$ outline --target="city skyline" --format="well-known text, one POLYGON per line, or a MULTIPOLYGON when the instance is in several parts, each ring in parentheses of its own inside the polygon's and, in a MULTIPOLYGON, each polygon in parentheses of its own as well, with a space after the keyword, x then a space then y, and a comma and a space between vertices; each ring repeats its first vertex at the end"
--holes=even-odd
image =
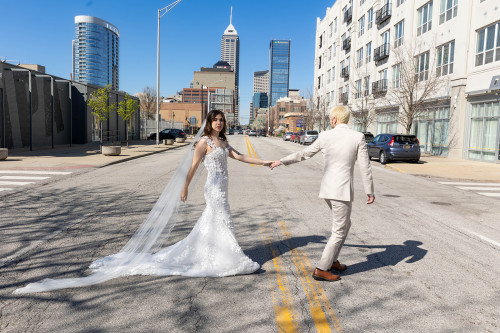
MULTIPOLYGON (((290 87, 300 89, 303 93, 313 88, 314 72, 314 52, 316 17, 324 17, 326 8, 332 6, 334 1, 319 0, 302 8, 299 1, 291 1, 286 4, 261 1, 237 3, 223 0, 215 3, 184 0, 161 19, 161 75, 160 94, 164 96, 171 95, 189 85, 194 71, 211 66, 220 58, 220 33, 226 28, 231 5, 233 8, 233 24, 238 27, 238 33, 241 40, 240 67, 240 116, 242 123, 248 122, 254 71, 269 69, 269 40, 278 38, 291 39, 294 44, 291 56, 290 87), (267 9, 262 11, 264 5, 267 9)), ((156 21, 157 9, 168 5, 171 1, 149 1, 146 6, 138 6, 130 1, 122 1, 119 7, 112 3, 85 0, 68 2, 52 0, 41 2, 31 0, 4 3, 5 12, 18 13, 21 6, 31 10, 23 14, 23 25, 18 24, 20 15, 7 15, 0 23, 0 27, 9 33, 5 34, 0 52, 0 58, 14 64, 21 63, 31 63, 46 66, 47 73, 69 79, 72 68, 71 42, 74 38, 74 17, 80 15, 95 16, 112 23, 120 29, 120 89, 131 94, 139 92, 146 86, 156 87, 156 21), (39 18, 43 17, 43 25, 39 24, 39 18)))

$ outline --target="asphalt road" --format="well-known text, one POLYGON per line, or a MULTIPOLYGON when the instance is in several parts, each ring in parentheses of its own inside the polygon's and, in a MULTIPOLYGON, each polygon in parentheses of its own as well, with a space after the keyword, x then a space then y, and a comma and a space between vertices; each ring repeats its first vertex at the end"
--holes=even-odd
MULTIPOLYGON (((330 215, 326 203, 317 198, 322 168, 322 156, 301 163, 271 171, 267 168, 242 164, 233 160, 229 162, 230 183, 229 198, 237 240, 248 255, 263 266, 256 274, 223 278, 197 278, 136 276, 120 278, 95 286, 19 296, 11 294, 14 289, 44 278, 75 277, 85 275, 89 264, 96 259, 119 251, 144 219, 171 176, 185 150, 174 150, 102 168, 90 169, 27 187, 24 192, 17 192, 0 198, 0 332, 7 332, 371 332, 498 332, 500 319, 500 240, 498 200, 440 184, 437 179, 415 177, 388 170, 373 161, 376 196, 375 204, 368 206, 358 177, 356 178, 351 230, 340 259, 349 266, 339 282, 330 283, 311 280, 310 274, 321 253, 330 231, 330 215)), ((242 153, 275 160, 302 147, 276 138, 230 136, 230 144, 242 153)), ((204 208, 203 173, 192 191, 169 241, 174 242, 186 236, 204 208)))

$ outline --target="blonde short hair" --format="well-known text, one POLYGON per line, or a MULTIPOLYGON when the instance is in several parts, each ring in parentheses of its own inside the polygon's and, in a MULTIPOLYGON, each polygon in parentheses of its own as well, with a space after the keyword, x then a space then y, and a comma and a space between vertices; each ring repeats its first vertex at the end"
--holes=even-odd
POLYGON ((332 119, 336 117, 338 122, 341 123, 345 123, 347 124, 350 118, 350 111, 348 107, 341 105, 340 106, 336 106, 331 109, 329 113, 330 118, 332 119))

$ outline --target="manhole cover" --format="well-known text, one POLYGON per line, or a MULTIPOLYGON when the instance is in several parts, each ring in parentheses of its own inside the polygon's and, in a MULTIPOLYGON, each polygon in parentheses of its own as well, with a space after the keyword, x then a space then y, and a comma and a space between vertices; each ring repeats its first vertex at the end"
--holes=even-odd
POLYGON ((450 206, 451 204, 452 203, 440 202, 431 202, 431 204, 438 205, 446 206, 450 206))
POLYGON ((394 198, 401 197, 399 195, 385 194, 382 196, 394 198))

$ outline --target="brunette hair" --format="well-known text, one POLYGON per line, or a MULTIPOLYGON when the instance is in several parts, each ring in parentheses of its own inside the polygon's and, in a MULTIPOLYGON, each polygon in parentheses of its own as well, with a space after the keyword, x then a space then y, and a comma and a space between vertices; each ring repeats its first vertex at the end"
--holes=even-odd
POLYGON ((222 140, 227 141, 225 134, 227 126, 225 117, 224 113, 220 110, 211 110, 208 114, 206 119, 206 123, 204 129, 204 136, 210 136, 212 133, 212 123, 217 115, 221 115, 223 117, 224 123, 223 127, 219 134, 219 138, 224 139, 222 140))

